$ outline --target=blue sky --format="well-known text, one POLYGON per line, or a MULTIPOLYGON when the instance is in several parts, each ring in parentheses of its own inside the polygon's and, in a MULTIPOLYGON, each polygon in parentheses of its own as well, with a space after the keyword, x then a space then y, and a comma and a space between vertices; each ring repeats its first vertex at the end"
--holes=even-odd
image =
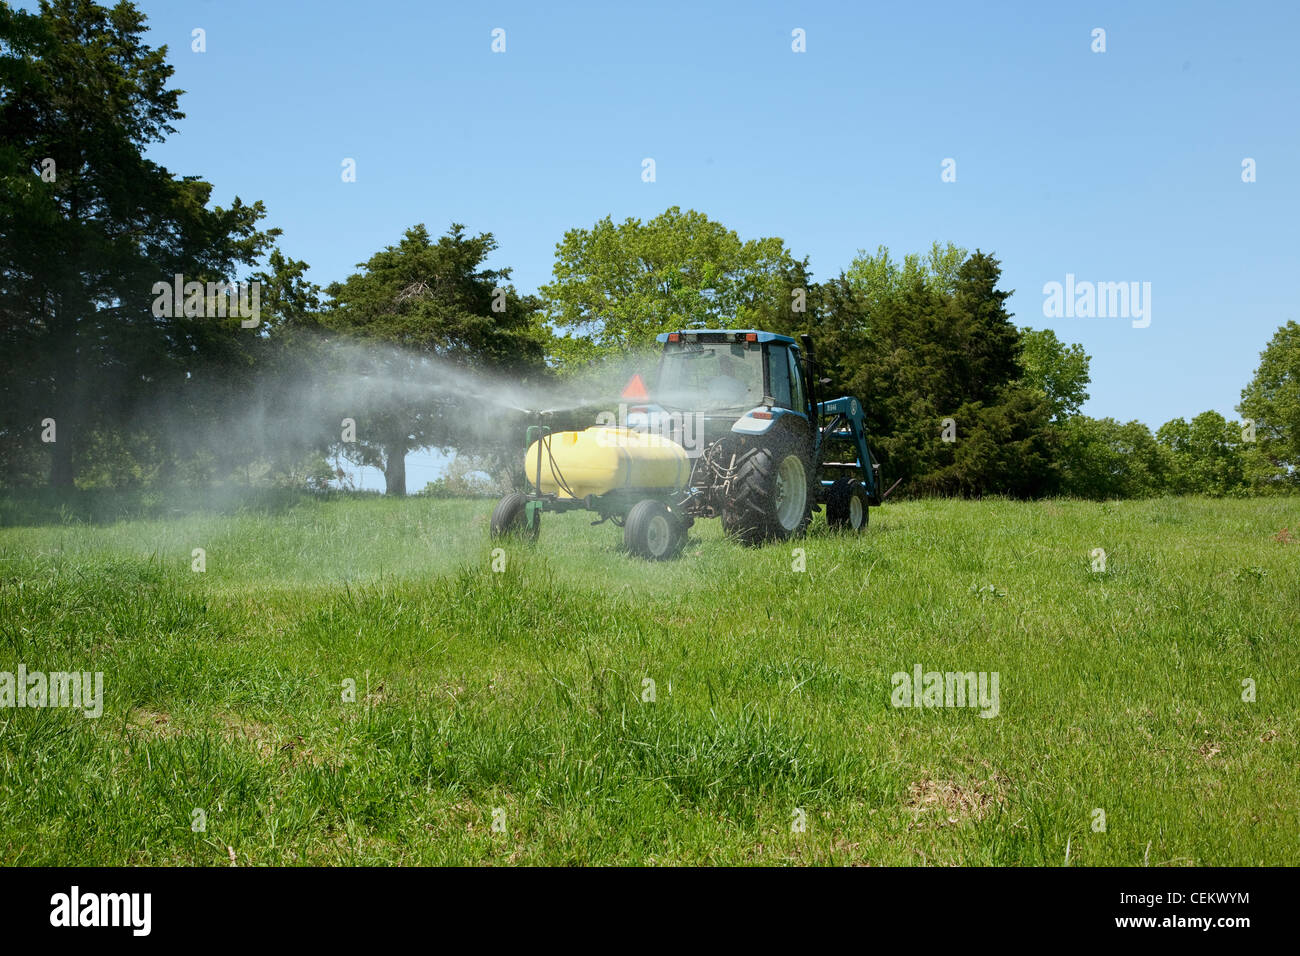
MULTIPOLYGON (((440 234, 452 220, 497 235, 501 248, 493 264, 510 266, 521 290, 546 282, 562 232, 605 216, 650 218, 672 205, 700 210, 747 238, 776 234, 824 280, 846 267, 857 250, 883 244, 899 255, 943 240, 997 254, 1018 324, 1051 327, 1093 356, 1090 414, 1159 423, 1212 408, 1229 416, 1276 326, 1297 316, 1297 232, 1300 228, 1300 60, 1294 50, 1300 19, 1296 4, 861 4, 482 4, 143 0, 155 45, 167 43, 187 118, 155 156, 172 170, 213 181, 217 201, 262 199, 289 255, 308 261, 316 282, 337 280, 418 221, 440 234), (1151 325, 1137 330, 1123 318, 1044 318, 1042 286, 1069 273, 1081 280, 1151 282, 1151 325), (340 181, 344 157, 357 160, 357 182, 340 181), (191 52, 191 30, 206 30, 206 53, 191 52), (956 159, 957 182, 941 182, 941 163, 956 159), (491 31, 506 30, 506 53, 493 54, 491 31), (791 52, 793 29, 806 31, 806 53, 791 52), (1257 163, 1257 182, 1242 183, 1242 160, 1257 163), (645 157, 656 160, 657 182, 640 179, 645 157), (1092 52, 1093 29, 1106 30, 1106 52, 1092 52)), ((428 456, 412 460, 412 488, 431 478, 428 456)))

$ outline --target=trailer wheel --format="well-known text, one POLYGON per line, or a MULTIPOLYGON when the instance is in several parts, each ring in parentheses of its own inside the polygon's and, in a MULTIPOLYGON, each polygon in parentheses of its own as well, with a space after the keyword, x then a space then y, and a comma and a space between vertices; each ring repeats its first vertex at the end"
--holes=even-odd
POLYGON ((848 478, 840 478, 835 481, 828 490, 826 498, 826 512, 828 524, 832 528, 854 532, 859 532, 867 528, 869 517, 868 497, 865 488, 859 480, 848 478))
POLYGON ((811 501, 809 472, 804 457, 791 448, 772 449, 761 447, 745 451, 737 458, 729 496, 722 513, 724 531, 747 544, 758 544, 769 539, 784 540, 803 535, 811 518, 811 501))
POLYGON ((496 539, 507 537, 521 537, 531 541, 537 539, 540 529, 540 510, 533 510, 531 523, 527 507, 528 498, 520 492, 512 492, 503 497, 498 503, 492 514, 490 524, 491 538, 496 539))
POLYGON ((624 526, 624 539, 626 548, 634 554, 652 560, 668 560, 679 554, 685 542, 685 530, 680 519, 661 502, 654 499, 646 499, 637 503, 628 513, 624 526))

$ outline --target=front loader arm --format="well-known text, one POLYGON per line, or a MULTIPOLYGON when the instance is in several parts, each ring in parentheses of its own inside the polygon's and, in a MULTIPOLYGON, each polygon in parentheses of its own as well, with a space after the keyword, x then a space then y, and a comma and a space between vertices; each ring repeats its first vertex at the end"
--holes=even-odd
POLYGON ((817 465, 822 466, 829 439, 842 439, 851 441, 856 451, 859 476, 872 503, 877 505, 880 500, 879 467, 867 443, 862 404, 855 398, 846 396, 818 403, 819 416, 823 419, 830 418, 821 429, 817 465))

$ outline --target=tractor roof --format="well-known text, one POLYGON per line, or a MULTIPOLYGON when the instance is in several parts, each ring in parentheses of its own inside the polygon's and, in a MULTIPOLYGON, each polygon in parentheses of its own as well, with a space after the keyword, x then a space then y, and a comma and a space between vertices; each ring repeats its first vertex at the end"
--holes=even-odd
POLYGON ((684 329, 673 333, 662 333, 657 336, 657 341, 661 343, 667 342, 670 335, 710 337, 719 336, 733 340, 737 337, 743 337, 750 334, 755 334, 759 343, 780 342, 798 346, 793 338, 775 333, 751 329, 684 329))

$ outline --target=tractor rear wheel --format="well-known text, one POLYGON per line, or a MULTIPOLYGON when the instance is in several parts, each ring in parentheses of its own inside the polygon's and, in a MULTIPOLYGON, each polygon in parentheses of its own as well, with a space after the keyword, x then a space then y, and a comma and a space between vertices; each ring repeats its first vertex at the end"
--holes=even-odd
POLYGON ((639 502, 629 511, 624 526, 625 547, 632 553, 651 560, 668 560, 680 553, 686 538, 685 529, 681 520, 663 503, 654 499, 646 499, 639 502))
POLYGON ((793 449, 758 447, 742 452, 736 460, 729 499, 725 503, 722 516, 725 532, 748 544, 758 544, 768 540, 784 540, 800 536, 804 533, 811 518, 810 478, 805 459, 793 449))
POLYGON ((840 478, 835 481, 828 490, 826 500, 826 513, 829 526, 836 529, 859 533, 867 527, 869 518, 868 497, 864 486, 858 479, 840 478))
POLYGON ((538 537, 540 529, 540 509, 533 509, 530 519, 527 497, 520 492, 511 492, 502 498, 493 511, 490 522, 491 538, 496 539, 513 536, 534 540, 538 537))

